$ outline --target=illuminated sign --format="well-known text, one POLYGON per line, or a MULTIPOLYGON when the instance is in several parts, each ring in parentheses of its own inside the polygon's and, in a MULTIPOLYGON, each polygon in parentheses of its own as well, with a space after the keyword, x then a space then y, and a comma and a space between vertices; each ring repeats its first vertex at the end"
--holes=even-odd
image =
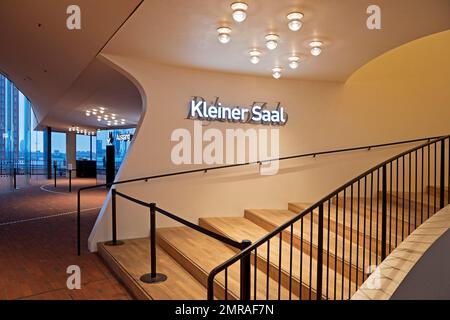
POLYGON ((131 141, 133 136, 132 134, 128 133, 126 134, 118 134, 116 138, 119 141, 131 141))
POLYGON ((247 123, 269 125, 285 125, 288 120, 288 116, 279 102, 275 108, 269 108, 265 102, 254 102, 249 108, 237 106, 226 106, 219 102, 219 97, 213 103, 207 103, 206 100, 200 97, 193 97, 189 103, 188 119, 214 121, 247 123))

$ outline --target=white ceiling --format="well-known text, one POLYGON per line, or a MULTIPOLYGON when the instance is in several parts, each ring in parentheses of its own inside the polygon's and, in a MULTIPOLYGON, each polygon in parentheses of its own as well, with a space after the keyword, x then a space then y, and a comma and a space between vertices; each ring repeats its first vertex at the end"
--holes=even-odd
POLYGON ((115 54, 136 56, 167 64, 235 73, 267 76, 271 76, 271 69, 276 65, 284 66, 284 77, 333 81, 344 81, 357 69, 372 59, 389 50, 412 40, 450 28, 450 0, 379 0, 375 1, 355 0, 303 0, 244 0, 249 5, 247 20, 240 24, 233 21, 231 17, 230 0, 146 0, 140 8, 107 45, 103 52, 115 54), (249 62, 248 50, 254 47, 264 49, 264 35, 270 32, 275 32, 281 36, 279 48, 273 51, 265 50, 260 64, 254 65, 249 62), (370 31, 366 26, 367 8, 371 3, 381 6, 382 20, 382 30, 370 31), (304 13, 304 27, 298 32, 291 32, 287 26, 286 14, 294 10, 299 10, 304 13), (225 45, 218 42, 216 28, 225 23, 233 28, 231 42, 225 45), (319 57, 309 55, 308 44, 311 39, 319 39, 325 41, 325 49, 319 57), (290 70, 287 66, 287 59, 293 52, 305 56, 307 60, 296 70, 290 70))
POLYGON ((126 78, 96 60, 96 56, 109 39, 141 1, 134 0, 0 0, 0 72, 4 73, 31 101, 41 126, 52 126, 56 129, 66 129, 71 124, 86 126, 90 123, 85 121, 84 113, 76 111, 86 105, 97 104, 108 104, 111 109, 127 109, 118 113, 125 113, 136 122, 141 112, 141 102, 137 91, 126 78), (68 30, 66 26, 66 8, 73 3, 81 7, 81 30, 68 30))
POLYGON ((245 0, 249 5, 247 20, 239 25, 231 20, 230 0, 145 0, 140 6, 141 0, 26 0, 0 0, 0 71, 13 81, 32 102, 41 126, 51 126, 58 130, 67 129, 71 124, 90 128, 106 127, 106 123, 100 123, 84 115, 84 110, 102 106, 133 124, 137 123, 142 111, 142 102, 138 91, 129 80, 96 58, 99 53, 117 54, 142 58, 161 63, 226 72, 270 77, 272 67, 279 64, 285 67, 282 77, 331 81, 344 81, 357 69, 372 59, 389 50, 409 41, 450 28, 450 0, 340 0, 245 0), (253 47, 264 49, 264 34, 275 32, 281 36, 279 48, 274 51, 265 50, 260 64, 254 65, 249 62, 248 51, 253 47), (367 5, 377 3, 382 9, 382 31, 369 31, 366 27, 367 5), (71 4, 80 5, 82 17, 82 30, 70 31, 66 28, 66 7, 71 4), (298 32, 292 32, 287 28, 286 13, 298 9, 305 14, 303 28, 298 32), (231 42, 225 46, 218 42, 216 28, 222 24, 229 24, 233 29, 231 42), (313 39, 319 39, 325 42, 324 52, 318 58, 309 55, 308 42, 313 39), (287 59, 292 52, 305 56, 305 60, 299 69, 294 71, 287 68, 287 59))

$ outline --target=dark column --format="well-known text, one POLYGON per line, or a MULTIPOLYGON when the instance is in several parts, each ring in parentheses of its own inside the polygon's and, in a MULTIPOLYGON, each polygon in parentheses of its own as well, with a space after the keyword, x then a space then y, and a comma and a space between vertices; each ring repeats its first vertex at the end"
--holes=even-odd
POLYGON ((53 172, 52 163, 52 159, 51 155, 52 143, 51 138, 52 128, 50 127, 46 127, 44 131, 44 150, 45 162, 47 170, 47 177, 48 179, 52 179, 52 170, 53 172))
POLYGON ((92 146, 93 138, 92 140, 93 136, 91 134, 90 136, 90 160, 92 160, 92 154, 93 148, 92 150, 93 144, 92 146))
POLYGON ((114 182, 115 174, 115 150, 114 145, 107 145, 106 148, 106 183, 110 183, 114 182))

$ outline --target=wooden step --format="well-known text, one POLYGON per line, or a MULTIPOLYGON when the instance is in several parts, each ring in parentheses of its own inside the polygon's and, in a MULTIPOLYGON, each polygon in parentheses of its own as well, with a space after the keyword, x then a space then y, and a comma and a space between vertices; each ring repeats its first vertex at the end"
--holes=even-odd
MULTIPOLYGON (((203 234, 191 229, 187 227, 177 227, 173 228, 161 228, 157 230, 158 243, 165 250, 195 278, 206 287, 207 284, 207 278, 210 271, 236 254, 236 251, 224 244, 203 234)), ((240 293, 240 263, 238 262, 228 268, 228 299, 239 299, 240 293)), ((256 268, 256 286, 257 290, 256 295, 257 299, 266 299, 266 277, 264 273, 256 268)), ((220 272, 215 279, 215 295, 220 299, 225 299, 225 272, 220 272)), ((268 276, 269 286, 269 291, 268 298, 272 300, 278 299, 278 283, 268 276)), ((280 295, 280 299, 289 299, 289 294, 287 290, 281 286, 280 295)), ((254 268, 251 268, 251 286, 252 290, 251 295, 254 299, 254 268)), ((290 298, 299 299, 294 293, 290 298)))
MULTIPOLYGON (((302 298, 308 297, 310 283, 312 290, 312 298, 315 299, 316 287, 317 263, 316 259, 303 252, 303 255, 294 245, 291 252, 290 246, 283 241, 281 244, 281 278, 283 286, 287 288, 292 285, 292 292, 298 292, 301 283, 302 293, 302 298), (290 283, 290 274, 292 274, 292 283, 290 283), (292 260, 289 258, 292 253, 292 260), (291 269, 291 261, 292 263, 292 272, 291 269), (311 267, 312 272, 309 271, 311 267), (311 275, 311 282, 309 278, 311 275)), ((241 241, 247 239, 254 242, 266 235, 267 231, 254 223, 248 219, 241 217, 211 218, 200 219, 200 225, 209 229, 227 236, 237 241, 241 241)), ((342 281, 344 281, 344 289, 343 296, 341 290, 336 291, 336 298, 334 294, 334 271, 329 271, 329 278, 328 297, 339 299, 346 299, 350 298, 349 291, 349 287, 356 289, 356 285, 351 282, 345 277, 337 274, 336 279, 338 289, 342 287, 342 281)), ((270 268, 269 273, 272 278, 278 280, 280 242, 279 237, 275 237, 270 241, 269 254, 270 268)), ((267 272, 267 245, 265 244, 258 248, 257 253, 257 266, 262 271, 267 272)), ((323 289, 323 295, 326 296, 327 283, 326 282, 326 270, 324 270, 323 289)), ((254 255, 252 258, 254 264, 254 255)))
MULTIPOLYGON (((330 232, 336 233, 341 237, 345 237, 346 240, 350 241, 350 237, 351 235, 352 242, 358 245, 366 248, 366 250, 373 252, 371 259, 367 263, 376 262, 376 248, 381 249, 381 218, 379 219, 378 240, 377 237, 376 213, 373 213, 372 220, 372 235, 370 232, 370 215, 366 210, 366 219, 364 219, 363 211, 360 210, 359 223, 359 230, 358 227, 358 212, 354 207, 353 212, 353 221, 350 220, 351 216, 349 208, 345 213, 345 228, 344 225, 344 215, 343 208, 332 205, 330 207, 330 220, 328 223, 328 203, 324 205, 324 227, 326 228, 330 227, 330 232), (364 235, 364 220, 366 223, 366 232, 364 235)), ((301 212, 310 207, 311 204, 303 203, 289 203, 289 209, 293 212, 301 212)))
POLYGON ((204 300, 207 296, 206 288, 195 279, 180 265, 161 248, 157 245, 157 272, 167 275, 167 280, 161 283, 149 284, 139 281, 141 276, 149 272, 150 268, 149 238, 140 239, 125 240, 123 245, 119 246, 107 246, 102 243, 98 243, 98 250, 100 255, 108 266, 110 267, 118 278, 137 299, 145 300, 149 299, 158 300, 204 300))
MULTIPOLYGON (((332 229, 330 223, 330 237, 328 242, 328 236, 326 220, 324 218, 324 233, 323 260, 325 265, 329 255, 329 262, 328 266, 331 272, 335 270, 340 274, 344 273, 345 276, 355 281, 364 279, 362 265, 358 266, 354 263, 359 255, 356 254, 358 248, 353 242, 351 255, 352 259, 350 259, 350 242, 348 237, 344 240, 342 236, 336 234, 332 229), (345 259, 342 258, 342 250, 345 242, 345 259), (352 274, 350 275, 350 266, 352 274), (328 251, 328 244, 330 249, 328 251)), ((269 231, 270 231, 286 222, 297 215, 289 210, 275 210, 253 209, 245 211, 245 217, 269 231)), ((293 242, 296 248, 303 250, 307 255, 311 254, 310 242, 311 238, 311 223, 310 216, 308 215, 303 218, 303 237, 301 237, 301 222, 296 222, 293 227, 294 234, 293 237, 293 242)), ((317 236, 318 224, 317 217, 313 221, 313 235, 312 239, 313 247, 312 253, 314 258, 317 259, 318 247, 318 240, 317 236)), ((291 229, 290 227, 283 230, 283 238, 286 242, 290 242, 291 229)), ((362 258, 362 248, 360 248, 359 253, 362 258)), ((365 254, 369 254, 368 249, 365 254)))

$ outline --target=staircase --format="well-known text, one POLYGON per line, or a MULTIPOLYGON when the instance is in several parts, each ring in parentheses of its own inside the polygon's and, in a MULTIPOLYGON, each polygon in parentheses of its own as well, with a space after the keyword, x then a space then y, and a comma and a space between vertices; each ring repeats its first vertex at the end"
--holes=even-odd
MULTIPOLYGON (((449 203, 450 192, 447 187, 450 180, 450 161, 445 156, 450 149, 450 144, 445 145, 448 136, 419 146, 384 162, 347 183, 314 204, 299 202, 288 203, 286 209, 246 209, 241 217, 200 217, 197 226, 156 206, 114 191, 113 200, 116 193, 129 200, 148 207, 154 216, 156 211, 184 224, 184 226, 158 229, 154 232, 159 253, 155 259, 161 273, 167 273, 169 285, 158 287, 161 291, 167 290, 167 295, 177 299, 208 298, 224 299, 291 300, 319 299, 342 300, 350 299, 378 264, 423 222, 449 203), (431 161, 424 162, 424 154, 430 159, 430 146, 434 151, 434 169, 431 161), (252 244, 248 248, 238 245, 248 239, 252 244), (437 181, 443 186, 427 185, 428 181, 437 181), (436 155, 440 148, 440 158, 436 155)), ((120 258, 109 259, 119 247, 110 247, 100 244, 99 252, 111 266, 113 259, 123 264, 135 259, 137 265, 143 265, 142 259, 136 261, 135 254, 120 258)), ((139 239, 146 245, 140 246, 148 253, 149 239, 139 239)), ((158 292, 149 297, 158 298, 158 292)))

